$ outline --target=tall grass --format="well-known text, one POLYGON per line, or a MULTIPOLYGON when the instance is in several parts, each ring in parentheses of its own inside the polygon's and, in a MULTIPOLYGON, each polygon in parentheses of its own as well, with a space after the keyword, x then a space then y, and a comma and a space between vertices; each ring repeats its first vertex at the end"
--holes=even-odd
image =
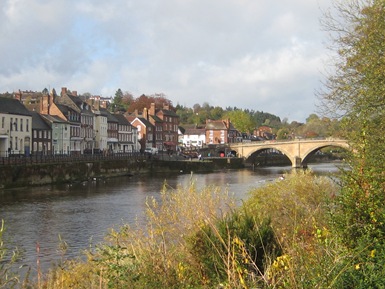
POLYGON ((7 248, 4 242, 5 224, 4 220, 1 220, 0 229, 0 288, 17 288, 17 286, 21 286, 23 282, 20 278, 19 274, 15 271, 14 264, 19 257, 19 253, 17 249, 12 249, 7 248))
POLYGON ((86 252, 87 261, 67 261, 52 270, 36 288, 99 288, 244 288, 338 288, 340 272, 347 271, 346 262, 350 257, 341 245, 331 227, 328 216, 332 208, 329 204, 337 189, 330 180, 324 177, 316 177, 310 172, 297 172, 286 176, 285 180, 274 182, 267 186, 251 191, 249 199, 240 207, 236 206, 234 198, 224 189, 213 186, 198 189, 193 181, 188 187, 171 188, 165 183, 159 199, 149 198, 146 204, 146 222, 131 226, 125 225, 117 231, 110 231, 104 243, 93 250, 86 252))
POLYGON ((276 288, 333 288, 341 269, 342 262, 346 257, 336 235, 332 232, 329 215, 332 209, 332 201, 339 188, 328 178, 313 175, 311 171, 297 171, 287 175, 283 181, 279 181, 253 191, 244 206, 248 207, 254 216, 268 216, 271 220, 271 224, 282 248, 282 254, 272 261, 266 271, 266 277, 269 281, 267 287, 276 288))

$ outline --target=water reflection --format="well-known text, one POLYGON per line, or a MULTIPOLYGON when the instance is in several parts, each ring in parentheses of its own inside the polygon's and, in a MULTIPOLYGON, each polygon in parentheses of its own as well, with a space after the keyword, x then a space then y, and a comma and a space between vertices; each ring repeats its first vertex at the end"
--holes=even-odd
MULTIPOLYGON (((218 186, 234 194, 239 201, 247 197, 247 193, 253 188, 262 186, 267 182, 276 181, 280 175, 291 170, 291 167, 271 167, 253 170, 224 171, 207 174, 196 174, 162 175, 125 177, 81 183, 70 185, 50 186, 4 191, 0 192, 0 219, 5 219, 7 231, 7 244, 12 247, 16 246, 24 252, 23 264, 35 267, 37 256, 35 244, 39 243, 42 267, 47 268, 51 263, 56 262, 62 257, 59 248, 59 235, 67 243, 68 249, 66 253, 67 257, 79 256, 80 252, 93 244, 103 241, 105 235, 110 228, 117 228, 126 223, 131 224, 137 220, 143 221, 146 199, 150 197, 159 197, 161 189, 165 181, 172 188, 179 186, 188 186, 191 181, 195 182, 198 188, 211 185, 218 186)), ((325 172, 337 170, 335 165, 328 164, 311 168, 315 171, 325 172)))

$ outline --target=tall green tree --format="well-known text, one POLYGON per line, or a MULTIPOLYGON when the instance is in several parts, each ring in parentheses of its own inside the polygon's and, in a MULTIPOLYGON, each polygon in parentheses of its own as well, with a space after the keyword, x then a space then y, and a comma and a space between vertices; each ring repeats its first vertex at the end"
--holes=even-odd
POLYGON ((119 111, 124 110, 123 101, 123 93, 121 89, 119 88, 116 92, 111 106, 111 110, 114 112, 115 112, 119 111))
POLYGON ((236 109, 234 110, 225 112, 224 116, 222 117, 227 118, 229 118, 232 123, 237 130, 241 132, 245 132, 248 133, 252 132, 255 127, 255 123, 252 118, 251 115, 244 111, 242 110, 236 109))
POLYGON ((344 173, 342 189, 339 199, 336 222, 339 226, 345 245, 352 251, 355 258, 354 263, 361 264, 353 269, 347 269, 341 286, 345 288, 384 288, 385 282, 382 277, 385 272, 383 265, 385 261, 385 208, 384 204, 385 188, 385 144, 383 140, 383 134, 385 126, 385 0, 356 0, 337 3, 335 7, 336 15, 329 14, 324 23, 326 28, 331 32, 333 48, 337 54, 334 72, 328 77, 323 95, 324 105, 335 113, 339 113, 343 118, 345 137, 347 137, 352 148, 352 154, 348 161, 352 169, 344 173))

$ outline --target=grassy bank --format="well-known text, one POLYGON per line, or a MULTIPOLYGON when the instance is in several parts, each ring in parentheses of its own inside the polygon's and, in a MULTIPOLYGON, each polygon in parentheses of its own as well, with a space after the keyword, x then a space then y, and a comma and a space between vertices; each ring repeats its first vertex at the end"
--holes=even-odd
POLYGON ((249 199, 240 207, 236 206, 233 197, 215 186, 198 189, 193 182, 189 187, 170 188, 165 183, 159 203, 154 199, 148 199, 146 206, 146 223, 133 226, 124 226, 118 231, 110 231, 104 243, 85 253, 81 260, 66 260, 33 283, 15 279, 6 286, 5 264, 0 267, 0 288, 10 288, 10 284, 17 288, 159 288, 338 288, 339 275, 350 266, 354 266, 354 262, 339 241, 338 235, 334 233, 330 216, 334 210, 334 199, 338 189, 328 178, 315 176, 310 172, 299 171, 286 176, 285 179, 251 191, 249 199))

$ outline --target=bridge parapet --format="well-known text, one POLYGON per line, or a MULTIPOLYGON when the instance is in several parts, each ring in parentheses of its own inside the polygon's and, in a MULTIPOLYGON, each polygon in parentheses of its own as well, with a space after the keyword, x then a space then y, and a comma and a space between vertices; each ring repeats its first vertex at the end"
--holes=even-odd
POLYGON ((274 149, 279 151, 286 155, 290 160, 293 167, 297 168, 302 167, 307 164, 303 163, 307 156, 312 153, 322 148, 330 146, 339 147, 349 150, 351 148, 346 140, 342 139, 326 138, 324 139, 297 139, 289 141, 285 140, 279 141, 265 141, 261 142, 241 143, 234 143, 229 145, 231 149, 237 152, 238 156, 247 159, 253 154, 258 151, 268 149, 274 149))

